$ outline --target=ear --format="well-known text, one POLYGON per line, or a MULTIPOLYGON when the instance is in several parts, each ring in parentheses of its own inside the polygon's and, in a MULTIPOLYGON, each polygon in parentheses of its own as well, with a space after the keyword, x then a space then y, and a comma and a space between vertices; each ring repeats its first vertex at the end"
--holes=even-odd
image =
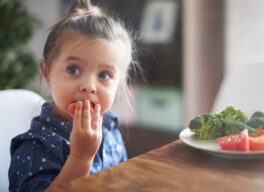
POLYGON ((47 72, 46 62, 44 60, 40 60, 39 63, 39 65, 41 72, 46 80, 48 83, 49 81, 49 80, 47 72))

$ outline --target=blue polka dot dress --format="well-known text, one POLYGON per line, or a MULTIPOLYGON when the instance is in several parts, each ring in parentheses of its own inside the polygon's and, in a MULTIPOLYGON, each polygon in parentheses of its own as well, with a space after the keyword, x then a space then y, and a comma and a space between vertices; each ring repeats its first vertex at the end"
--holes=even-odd
MULTIPOLYGON (((42 107, 41 114, 32 120, 30 129, 25 133, 19 135, 12 139, 10 151, 11 151, 11 164, 9 170, 9 191, 39 191, 45 189, 59 173, 63 166, 70 152, 70 147, 69 138, 72 127, 72 121, 63 119, 54 114, 52 111, 54 104, 53 102, 46 102, 42 107)), ((99 149, 94 159, 93 165, 91 169, 91 174, 95 173, 112 166, 116 165, 121 162, 127 160, 127 155, 124 144, 118 126, 118 120, 115 114, 111 112, 106 112, 103 117, 103 139, 99 149)))

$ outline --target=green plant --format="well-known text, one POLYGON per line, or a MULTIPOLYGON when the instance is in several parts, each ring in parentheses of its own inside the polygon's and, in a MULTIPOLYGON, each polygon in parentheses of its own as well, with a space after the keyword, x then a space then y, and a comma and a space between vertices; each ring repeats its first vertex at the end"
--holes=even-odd
POLYGON ((0 89, 15 88, 25 88, 38 72, 38 68, 36 64, 35 60, 32 54, 26 49, 25 45, 31 38, 33 34, 34 29, 40 24, 38 20, 26 10, 26 9, 21 3, 21 1, 15 0, 8 0, 0 3, 0 89))

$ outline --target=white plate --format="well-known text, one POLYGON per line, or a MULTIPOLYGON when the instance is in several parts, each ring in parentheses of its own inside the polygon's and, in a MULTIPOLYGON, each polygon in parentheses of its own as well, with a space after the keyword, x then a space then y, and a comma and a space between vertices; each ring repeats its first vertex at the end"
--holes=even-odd
POLYGON ((221 157, 239 159, 245 159, 260 158, 264 158, 264 151, 250 151, 246 152, 232 151, 222 150, 215 140, 201 140, 194 137, 194 133, 189 130, 191 129, 187 128, 183 130, 180 133, 179 137, 181 141, 189 146, 190 146, 197 149, 202 150, 210 154, 221 157))

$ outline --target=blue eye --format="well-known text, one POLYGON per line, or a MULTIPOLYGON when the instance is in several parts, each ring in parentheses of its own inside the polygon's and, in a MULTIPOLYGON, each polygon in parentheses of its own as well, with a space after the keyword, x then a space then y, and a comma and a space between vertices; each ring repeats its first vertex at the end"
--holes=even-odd
POLYGON ((77 75, 81 74, 81 70, 79 66, 74 64, 75 65, 69 65, 67 68, 67 72, 71 75, 77 75))
POLYGON ((103 71, 99 73, 98 77, 103 80, 107 80, 111 78, 111 73, 107 71, 103 71))

